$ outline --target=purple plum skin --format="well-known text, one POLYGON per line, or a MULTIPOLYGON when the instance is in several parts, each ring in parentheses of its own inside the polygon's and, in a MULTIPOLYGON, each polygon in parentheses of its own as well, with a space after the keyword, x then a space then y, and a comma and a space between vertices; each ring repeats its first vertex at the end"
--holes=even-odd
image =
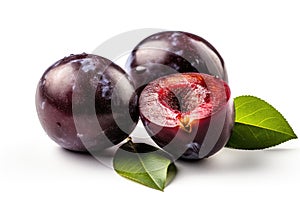
POLYGON ((60 60, 55 63, 47 69, 39 81, 36 92, 36 108, 38 116, 42 126, 49 137, 62 147, 69 150, 83 152, 101 150, 119 143, 129 136, 135 127, 139 118, 138 109, 137 94, 135 93, 133 84, 128 75, 118 66, 107 59, 96 55, 88 54, 71 55, 60 60), (117 91, 127 91, 116 95, 113 91, 118 87, 117 91))
POLYGON ((139 94, 145 86, 150 82, 160 77, 167 75, 176 73, 195 72, 209 74, 220 78, 226 82, 228 82, 228 78, 227 73, 223 59, 216 49, 207 41, 201 37, 190 33, 178 31, 164 31, 151 35, 140 42, 131 53, 126 64, 126 70, 133 80, 139 94))

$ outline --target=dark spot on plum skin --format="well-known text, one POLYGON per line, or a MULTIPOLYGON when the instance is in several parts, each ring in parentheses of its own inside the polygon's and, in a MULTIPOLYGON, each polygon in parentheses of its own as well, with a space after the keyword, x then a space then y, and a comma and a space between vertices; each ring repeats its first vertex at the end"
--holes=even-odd
POLYGON ((57 127, 61 128, 59 127, 61 127, 61 123, 60 122, 56 122, 57 127))

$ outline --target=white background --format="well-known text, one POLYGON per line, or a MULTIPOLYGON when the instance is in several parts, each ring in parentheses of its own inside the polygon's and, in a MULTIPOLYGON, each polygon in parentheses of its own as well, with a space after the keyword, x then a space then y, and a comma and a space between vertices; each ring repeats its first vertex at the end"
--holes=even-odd
POLYGON ((0 158, 0 199, 103 199, 107 198, 156 199, 170 198, 187 199, 272 199, 277 198, 299 199, 300 179, 300 140, 293 140, 268 150, 248 152, 224 149, 214 156, 201 162, 193 163, 177 162, 178 174, 173 182, 162 192, 147 188, 118 176, 113 170, 103 166, 92 157, 71 153, 63 150, 50 140, 40 125, 36 114, 34 100, 36 86, 44 70, 57 60, 72 53, 92 52, 98 45, 115 35, 138 28, 157 28, 187 31, 204 37, 216 47, 226 62, 233 96, 251 94, 266 100, 279 110, 290 123, 296 134, 300 135, 299 114, 299 78, 300 14, 298 1, 275 1, 165 1, 161 0, 141 1, 56 1, 13 0, 0 3, 0 101, 1 105, 0 158))

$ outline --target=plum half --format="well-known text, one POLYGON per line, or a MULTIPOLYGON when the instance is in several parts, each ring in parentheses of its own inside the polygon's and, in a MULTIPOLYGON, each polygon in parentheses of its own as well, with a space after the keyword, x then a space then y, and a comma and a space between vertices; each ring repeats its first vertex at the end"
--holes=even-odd
POLYGON ((211 156, 220 150, 226 144, 230 137, 234 121, 234 109, 230 89, 227 83, 222 80, 210 75, 198 73, 179 73, 162 77, 151 82, 147 85, 141 93, 139 100, 139 108, 142 121, 148 133, 154 141, 157 144, 176 158, 189 159, 200 159, 211 156))
POLYGON ((152 35, 144 39, 134 48, 129 57, 126 64, 126 70, 133 79, 138 92, 140 92, 149 82, 166 75, 175 73, 196 72, 208 74, 218 77, 227 82, 228 80, 226 69, 223 59, 216 49, 207 41, 201 37, 187 32, 175 31, 164 31, 152 35))
POLYGON ((138 108, 138 99, 132 82, 127 74, 118 66, 109 60, 105 58, 95 55, 82 53, 84 54, 71 55, 58 61, 48 68, 42 76, 38 84, 36 95, 36 107, 39 119, 46 133, 57 143, 64 148, 69 150, 86 152, 87 151, 97 151, 114 145, 124 140, 132 131, 135 127, 139 119, 138 108))

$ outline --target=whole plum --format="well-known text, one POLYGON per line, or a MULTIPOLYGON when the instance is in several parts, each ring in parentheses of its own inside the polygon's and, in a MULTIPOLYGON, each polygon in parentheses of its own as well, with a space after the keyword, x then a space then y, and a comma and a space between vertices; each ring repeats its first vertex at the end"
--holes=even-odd
POLYGON ((127 74, 118 66, 109 60, 105 58, 95 55, 82 53, 84 54, 71 55, 58 61, 48 68, 42 76, 38 84, 36 95, 36 107, 39 119, 48 136, 65 149, 76 151, 97 151, 117 144, 127 138, 135 127, 139 119, 137 97, 132 82, 127 74))
POLYGON ((209 74, 220 78, 226 82, 228 82, 227 73, 223 59, 216 49, 207 41, 201 37, 187 32, 175 31, 164 31, 151 35, 143 40, 134 48, 129 57, 126 64, 126 70, 133 79, 138 92, 140 93, 143 88, 151 81, 163 76, 176 73, 195 72, 209 74))

